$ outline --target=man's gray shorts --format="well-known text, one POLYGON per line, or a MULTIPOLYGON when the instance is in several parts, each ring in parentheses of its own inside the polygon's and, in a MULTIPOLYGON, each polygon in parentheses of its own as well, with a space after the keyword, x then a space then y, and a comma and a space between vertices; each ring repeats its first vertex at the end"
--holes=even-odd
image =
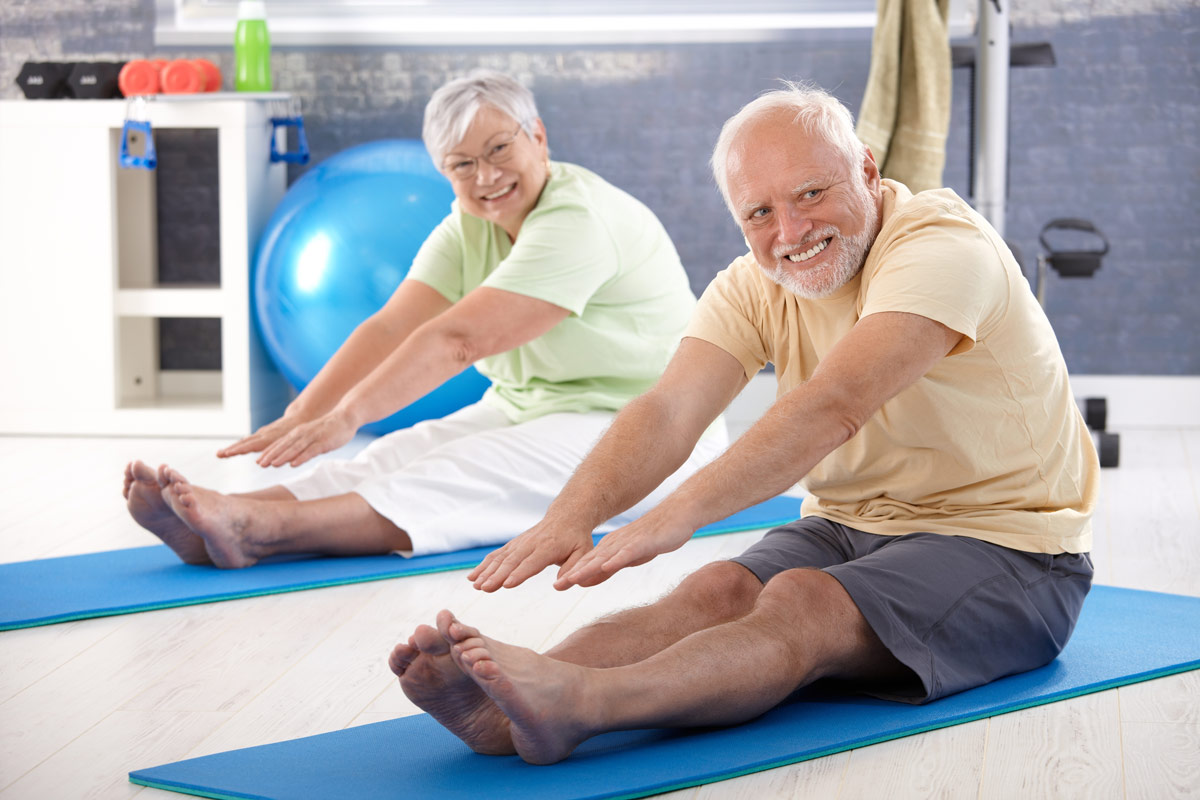
POLYGON ((1045 554, 1021 552, 964 536, 924 533, 896 536, 872 535, 817 517, 808 517, 772 530, 734 560, 753 572, 764 584, 781 571, 797 568, 820 569, 840 581, 883 644, 915 674, 916 680, 869 694, 919 704, 1044 665, 1058 656, 1072 632, 1083 601, 1090 588, 1093 570, 1089 554, 1045 554))

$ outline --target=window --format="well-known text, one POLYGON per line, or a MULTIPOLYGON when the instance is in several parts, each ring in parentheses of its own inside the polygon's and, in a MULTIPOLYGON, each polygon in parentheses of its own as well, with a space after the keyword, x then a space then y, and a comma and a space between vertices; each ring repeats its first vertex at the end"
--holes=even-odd
MULTIPOLYGON (((541 0, 269 0, 267 6, 272 42, 277 45, 369 45, 434 46, 475 45, 502 46, 762 41, 785 38, 805 29, 871 29, 875 20, 875 0, 541 0)), ((156 42, 161 45, 231 44, 238 0, 157 0, 156 42)), ((953 0, 956 6, 969 5, 963 0, 953 0)))

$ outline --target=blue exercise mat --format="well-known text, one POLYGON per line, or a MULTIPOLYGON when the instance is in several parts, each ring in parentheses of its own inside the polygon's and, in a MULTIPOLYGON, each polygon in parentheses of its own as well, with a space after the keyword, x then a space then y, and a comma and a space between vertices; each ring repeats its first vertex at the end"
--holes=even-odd
POLYGON ((812 688, 753 722, 734 727, 696 731, 648 730, 607 734, 588 741, 566 760, 552 766, 530 766, 516 757, 477 756, 425 714, 284 742, 232 751, 131 772, 132 783, 211 798, 302 799, 330 797, 369 800, 400 797, 477 800, 481 797, 553 800, 640 797, 726 779, 876 743, 1184 671, 1200 668, 1200 598, 1096 586, 1086 601, 1074 635, 1059 658, 1047 666, 919 707, 812 688))
MULTIPOLYGON (((165 544, 152 546, 5 564, 0 564, 0 631, 144 611, 473 567, 495 548, 484 547, 406 559, 395 555, 335 558, 312 558, 269 561, 239 571, 183 564, 165 544)), ((781 496, 751 507, 696 532, 695 537, 774 527, 799 518, 801 498, 781 496)))

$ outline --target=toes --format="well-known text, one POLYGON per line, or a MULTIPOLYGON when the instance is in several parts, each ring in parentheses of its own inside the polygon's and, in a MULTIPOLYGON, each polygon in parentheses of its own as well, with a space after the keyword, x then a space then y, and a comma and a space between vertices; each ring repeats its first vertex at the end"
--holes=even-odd
POLYGON ((490 681, 502 677, 502 673, 498 664, 489 658, 483 658, 471 664, 471 669, 474 675, 479 678, 490 681))
POLYGON ((191 486, 185 482, 173 481, 162 491, 172 493, 178 499, 190 501, 194 493, 191 486))
POLYGON ((454 616, 451 612, 444 610, 438 614, 437 623, 438 629, 442 636, 449 642, 462 642, 467 639, 480 636, 480 632, 475 628, 465 625, 454 616))
POLYGON ((177 470, 162 464, 159 469, 158 476, 160 486, 172 485, 173 486, 188 486, 188 480, 177 470))
POLYGON ((449 643, 438 630, 426 625, 421 625, 415 630, 411 640, 422 653, 437 656, 449 654, 449 643))
POLYGON ((477 678, 490 680, 500 677, 502 673, 499 665, 491 658, 491 654, 479 640, 468 640, 477 644, 464 646, 460 645, 455 645, 455 660, 463 671, 477 678))
POLYGON ((139 482, 156 482, 156 475, 154 470, 140 460, 134 460, 129 466, 127 474, 139 482))
POLYGON ((389 667, 393 673, 399 677, 402 677, 420 652, 411 638, 408 642, 403 642, 399 643, 395 646, 388 659, 389 667))
POLYGON ((467 639, 454 645, 452 651, 457 655, 457 660, 468 666, 473 666, 477 663, 484 660, 490 660, 490 654, 484 641, 477 637, 467 639))
POLYGON ((176 510, 181 507, 186 508, 190 508, 193 502, 191 493, 186 491, 186 487, 179 484, 171 484, 160 490, 162 498, 167 505, 176 510))
POLYGON ((153 485, 157 483, 155 471, 139 460, 128 462, 125 468, 123 494, 127 501, 135 489, 136 484, 140 483, 153 485))

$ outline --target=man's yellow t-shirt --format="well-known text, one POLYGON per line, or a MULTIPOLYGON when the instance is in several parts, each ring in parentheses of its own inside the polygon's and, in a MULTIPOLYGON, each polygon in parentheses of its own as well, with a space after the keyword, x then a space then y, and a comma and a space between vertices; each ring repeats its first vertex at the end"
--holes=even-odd
POLYGON ((937 321, 965 336, 961 343, 923 377, 887 402, 852 439, 824 458, 805 478, 804 515, 817 515, 872 534, 899 535, 921 531, 971 537, 1031 553, 1088 552, 1091 547, 1091 516, 1098 492, 1099 466, 1089 433, 1070 390, 1066 366, 1052 329, 1014 258, 994 228, 949 189, 912 194, 904 185, 884 179, 881 229, 860 274, 830 297, 815 301, 801 298, 766 278, 751 254, 738 259, 716 277, 702 297, 686 335, 708 341, 738 358, 748 377, 773 362, 781 396, 810 378, 821 359, 861 318, 879 312, 908 312, 937 321))

